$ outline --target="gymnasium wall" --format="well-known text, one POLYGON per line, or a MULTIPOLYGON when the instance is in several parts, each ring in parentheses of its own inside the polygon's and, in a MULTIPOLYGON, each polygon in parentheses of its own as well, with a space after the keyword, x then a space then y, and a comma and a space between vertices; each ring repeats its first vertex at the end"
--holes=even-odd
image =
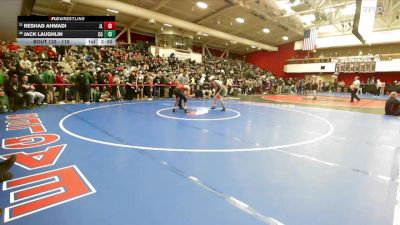
POLYGON ((288 75, 284 71, 284 67, 286 60, 290 59, 294 57, 299 58, 304 58, 308 53, 301 51, 294 51, 294 42, 279 46, 277 52, 259 51, 254 52, 247 55, 246 58, 247 62, 253 64, 271 72, 277 76, 281 77, 285 77, 288 75))
MULTIPOLYGON (((289 43, 284 45, 279 46, 279 50, 276 52, 259 51, 251 53, 246 56, 247 62, 248 62, 270 71, 274 74, 280 77, 291 78, 304 78, 304 74, 286 74, 283 70, 286 60, 290 59, 294 57, 299 58, 303 58, 308 54, 303 51, 294 51, 294 43, 289 43)), ((355 53, 352 55, 358 55, 358 50, 361 49, 364 53, 368 53, 369 50, 378 54, 395 53, 400 53, 400 45, 396 44, 397 45, 383 45, 359 47, 328 49, 321 50, 314 53, 316 58, 321 53, 328 55, 332 52, 338 51, 342 54, 355 53)), ((380 79, 385 82, 393 83, 394 80, 400 81, 400 72, 389 72, 385 73, 347 73, 339 74, 338 80, 344 80, 347 85, 354 80, 354 76, 358 75, 362 81, 366 81, 368 78, 375 77, 376 79, 380 79)), ((313 55, 308 56, 313 58, 313 55)))

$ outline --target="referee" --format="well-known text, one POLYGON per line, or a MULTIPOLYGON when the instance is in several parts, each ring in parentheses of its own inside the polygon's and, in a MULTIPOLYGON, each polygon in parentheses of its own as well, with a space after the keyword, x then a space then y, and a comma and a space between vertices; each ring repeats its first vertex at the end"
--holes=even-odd
POLYGON ((359 100, 360 102, 360 98, 357 95, 358 89, 359 91, 360 85, 359 76, 356 76, 353 82, 351 86, 350 84, 351 94, 351 98, 350 102, 354 102, 354 98, 356 98, 358 102, 359 100))

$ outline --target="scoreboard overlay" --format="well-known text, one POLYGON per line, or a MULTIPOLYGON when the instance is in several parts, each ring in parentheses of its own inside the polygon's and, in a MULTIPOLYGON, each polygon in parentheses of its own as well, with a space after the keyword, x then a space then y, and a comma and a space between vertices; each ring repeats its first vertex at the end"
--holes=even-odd
POLYGON ((21 45, 74 45, 111 46, 116 44, 116 31, 115 16, 18 16, 18 25, 17 42, 21 45))

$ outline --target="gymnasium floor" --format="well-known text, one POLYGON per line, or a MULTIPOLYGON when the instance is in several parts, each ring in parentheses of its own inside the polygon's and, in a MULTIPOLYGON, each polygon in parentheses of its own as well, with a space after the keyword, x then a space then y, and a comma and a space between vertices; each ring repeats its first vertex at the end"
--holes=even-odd
MULTIPOLYGON (((18 113, 37 113, 47 132, 58 134, 60 139, 53 144, 67 144, 52 164, 46 167, 29 170, 20 163, 12 168, 16 180, 4 183, 0 193, 1 207, 7 208, 2 223, 13 225, 93 225, 150 225, 159 224, 182 225, 251 225, 262 224, 309 225, 390 225, 399 223, 399 207, 396 203, 396 198, 400 199, 399 176, 400 118, 368 113, 297 105, 268 102, 257 96, 258 102, 227 100, 228 111, 209 110, 210 100, 189 100, 190 114, 171 111, 172 100, 103 103, 99 104, 52 105, 18 113), (86 192, 81 196, 56 204, 38 205, 36 201, 47 200, 45 195, 28 196, 12 193, 28 186, 17 186, 21 179, 71 166, 79 174, 86 192)), ((1 115, 0 139, 29 135, 28 129, 6 131, 6 115, 1 115)), ((28 148, 23 150, 4 149, 4 139, 0 155, 22 152, 31 153, 44 150, 49 146, 28 148)), ((61 194, 47 190, 53 197, 61 194)), ((39 161, 43 159, 35 154, 35 159, 39 161)), ((43 179, 35 187, 40 189, 43 179)), ((72 191, 65 187, 64 192, 72 191)))

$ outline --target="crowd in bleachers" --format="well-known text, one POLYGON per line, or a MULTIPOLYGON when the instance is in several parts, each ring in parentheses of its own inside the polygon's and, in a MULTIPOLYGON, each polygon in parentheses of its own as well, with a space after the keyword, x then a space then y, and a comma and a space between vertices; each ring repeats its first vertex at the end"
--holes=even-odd
MULTIPOLYGON (((312 89, 320 91, 347 91, 346 83, 341 82, 326 82, 316 79, 285 79, 276 77, 271 73, 243 61, 215 57, 203 59, 203 63, 196 63, 190 60, 179 60, 173 54, 165 57, 154 56, 149 53, 147 45, 134 45, 120 44, 114 47, 58 46, 54 47, 36 46, 19 46, 14 42, 2 42, 0 52, 0 96, 1 112, 16 110, 21 107, 30 108, 47 104, 73 102, 95 102, 172 97, 174 85, 178 82, 190 85, 194 96, 200 98, 210 98, 213 94, 211 79, 219 79, 225 84, 228 90, 228 95, 237 96, 237 95, 294 93, 303 94, 312 89)), ((393 89, 400 89, 400 84, 394 84, 393 89)), ((373 84, 370 80, 366 85, 376 85, 374 80, 373 84)), ((393 88, 389 84, 385 88, 393 88)))
POLYGON ((0 84, 3 90, 2 99, 9 102, 13 110, 22 107, 32 108, 36 105, 82 101, 86 103, 126 99, 124 100, 167 97, 171 97, 174 86, 177 82, 188 84, 196 97, 211 97, 213 93, 210 78, 222 80, 226 85, 230 94, 253 94, 272 89, 275 78, 272 74, 257 67, 239 60, 235 60, 216 58, 206 59, 202 64, 197 64, 193 61, 187 60, 180 61, 173 54, 167 57, 153 56, 147 52, 147 46, 140 46, 121 44, 116 47, 96 47, 74 46, 63 47, 19 46, 15 43, 2 42, 0 60, 0 84))

